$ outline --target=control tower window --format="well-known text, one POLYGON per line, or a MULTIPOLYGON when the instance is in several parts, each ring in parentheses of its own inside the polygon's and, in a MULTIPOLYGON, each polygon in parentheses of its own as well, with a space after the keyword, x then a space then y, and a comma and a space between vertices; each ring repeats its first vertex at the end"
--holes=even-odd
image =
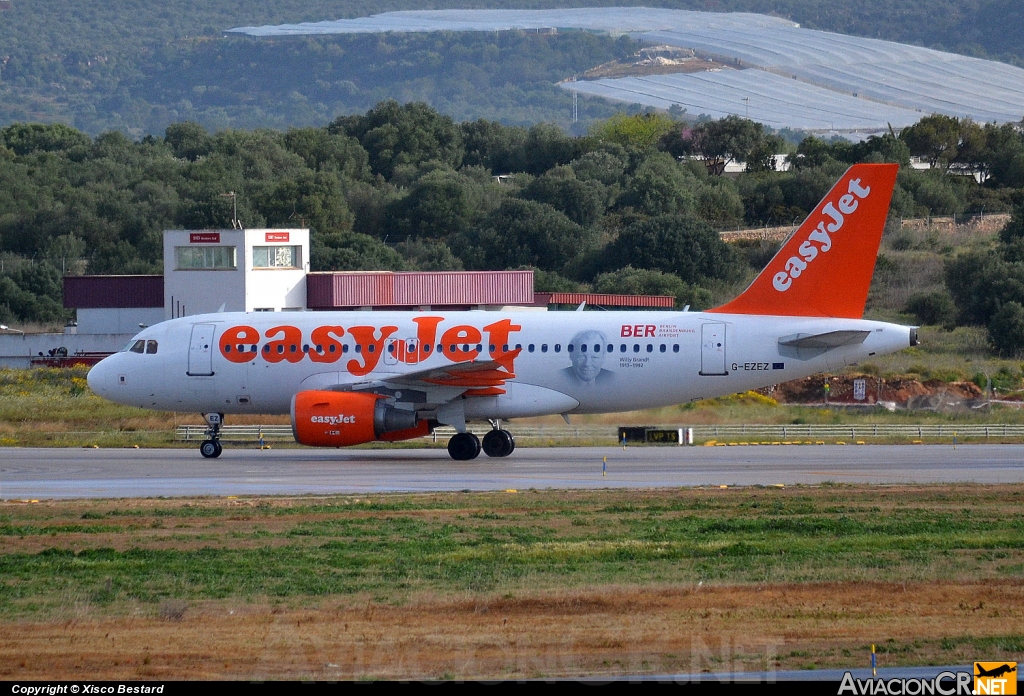
POLYGON ((232 246, 191 246, 187 247, 175 247, 177 270, 234 270, 236 266, 236 248, 232 246))
POLYGON ((262 269, 277 268, 296 269, 302 267, 301 246, 253 246, 253 268, 262 269))

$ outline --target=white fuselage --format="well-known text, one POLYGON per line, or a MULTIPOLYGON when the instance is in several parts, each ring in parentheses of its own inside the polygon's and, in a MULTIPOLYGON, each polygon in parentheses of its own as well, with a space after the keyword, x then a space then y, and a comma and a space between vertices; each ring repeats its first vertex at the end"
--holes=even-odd
MULTIPOLYGON (((522 417, 555 413, 601 413, 656 407, 739 392, 845 367, 874 356, 895 352, 911 345, 911 328, 866 320, 679 312, 468 312, 351 312, 221 313, 172 319, 138 333, 155 352, 122 351, 99 362, 89 374, 89 384, 96 393, 115 402, 166 411, 279 414, 288 413, 292 397, 300 391, 374 383, 388 389, 404 375, 464 362, 491 360, 504 353, 521 349, 506 366, 514 375, 495 392, 461 397, 467 419, 522 417), (779 344, 795 337, 820 335, 831 332, 862 332, 859 342, 828 348, 795 348, 779 344), (331 336, 333 353, 312 338, 317 327, 342 327, 331 336), (225 335, 245 336, 225 353, 222 339, 225 335), (247 327, 255 332, 230 334, 236 327, 247 327), (371 355, 365 336, 377 342, 371 355), (502 330, 487 329, 509 319, 502 330)), ((425 405, 438 399, 427 392, 420 400, 425 405)))

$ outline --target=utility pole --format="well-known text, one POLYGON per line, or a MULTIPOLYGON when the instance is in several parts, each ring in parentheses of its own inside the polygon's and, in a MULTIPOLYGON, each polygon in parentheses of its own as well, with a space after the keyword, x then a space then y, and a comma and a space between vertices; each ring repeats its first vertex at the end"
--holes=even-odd
POLYGON ((237 197, 235 191, 229 191, 231 192, 219 194, 222 197, 231 198, 233 203, 232 229, 239 229, 240 226, 238 222, 237 215, 237 197))
MULTIPOLYGON (((572 114, 572 118, 574 123, 578 122, 578 93, 574 88, 572 91, 573 103, 572 114)), ((573 76, 572 81, 574 84, 576 81, 576 76, 573 76)))

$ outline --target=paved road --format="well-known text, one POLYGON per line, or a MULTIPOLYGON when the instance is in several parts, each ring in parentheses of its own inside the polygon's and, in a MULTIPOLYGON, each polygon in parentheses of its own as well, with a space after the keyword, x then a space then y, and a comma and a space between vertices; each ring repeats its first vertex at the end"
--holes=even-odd
POLYGON ((1024 482, 1024 447, 1009 445, 970 445, 953 449, 950 445, 866 446, 808 446, 589 448, 521 448, 505 460, 482 457, 466 464, 451 461, 444 450, 323 450, 301 449, 275 450, 227 449, 219 460, 203 460, 196 450, 68 449, 0 448, 0 499, 25 499, 331 493, 402 491, 492 490, 538 488, 632 488, 716 485, 814 484, 829 481, 852 483, 1024 482), (602 460, 607 455, 607 475, 602 476, 602 460))

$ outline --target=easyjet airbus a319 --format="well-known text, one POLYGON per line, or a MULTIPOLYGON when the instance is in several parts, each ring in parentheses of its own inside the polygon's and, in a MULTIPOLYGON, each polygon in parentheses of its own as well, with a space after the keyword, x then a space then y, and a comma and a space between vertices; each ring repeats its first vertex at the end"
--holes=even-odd
POLYGON ((220 455, 219 429, 226 413, 290 414, 295 439, 304 445, 334 447, 421 437, 441 423, 456 428, 447 450, 455 460, 474 459, 482 450, 491 457, 506 457, 516 448, 512 434, 500 427, 502 420, 553 414, 602 413, 657 407, 748 390, 843 367, 917 344, 916 328, 861 319, 897 173, 897 165, 863 164, 851 167, 750 286, 730 303, 705 312, 360 312, 220 313, 177 318, 144 329, 125 350, 101 361, 88 374, 90 388, 114 402, 161 410, 204 413, 211 427, 199 450, 206 458, 220 455), (481 441, 465 428, 468 421, 490 421, 493 427, 481 441))

